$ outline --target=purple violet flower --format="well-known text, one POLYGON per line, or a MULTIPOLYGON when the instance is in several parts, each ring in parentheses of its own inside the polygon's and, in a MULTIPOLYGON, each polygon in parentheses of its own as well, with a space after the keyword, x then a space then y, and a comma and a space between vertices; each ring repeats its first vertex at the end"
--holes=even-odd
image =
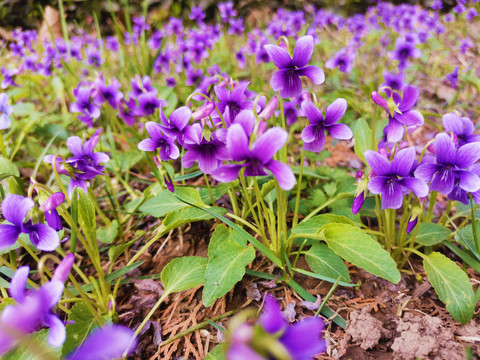
POLYGON ((235 58, 237 59, 238 65, 240 69, 244 69, 246 64, 246 60, 245 49, 246 48, 242 47, 235 53, 235 58))
POLYGON ((254 334, 260 334, 266 332, 263 336, 274 337, 268 340, 279 341, 276 346, 279 351, 281 346, 287 353, 292 360, 309 360, 322 353, 326 350, 326 342, 322 337, 322 332, 325 326, 323 320, 318 317, 314 317, 308 318, 291 325, 288 324, 281 310, 279 305, 271 295, 266 295, 263 312, 259 319, 258 323, 253 327, 249 325, 245 323, 236 327, 231 335, 231 345, 228 350, 226 356, 227 360, 239 360, 243 359, 260 360, 265 360, 266 358, 260 354, 267 355, 268 358, 276 358, 269 351, 269 347, 261 348, 264 342, 251 343, 254 334), (263 331, 255 332, 254 327, 261 327, 263 331))
POLYGON ((10 117, 12 113, 12 107, 9 103, 8 95, 6 93, 2 93, 1 95, 0 93, 0 130, 3 130, 9 128, 11 124, 10 117))
POLYGON ((50 328, 47 341, 52 347, 59 347, 65 342, 66 336, 65 326, 58 316, 54 314, 52 310, 58 303, 62 295, 64 288, 64 283, 73 264, 74 254, 68 254, 59 265, 55 271, 51 281, 47 282, 37 290, 25 291, 30 267, 26 266, 19 267, 14 274, 12 278, 9 291, 11 296, 16 303, 15 305, 9 305, 4 308, 0 316, 0 354, 3 354, 15 347, 18 341, 23 337, 37 330, 43 326, 50 328))
POLYGON ((121 358, 126 354, 129 355, 137 348, 137 341, 132 330, 126 327, 118 325, 107 325, 107 326, 93 330, 87 337, 82 344, 66 357, 66 360, 75 360, 94 359, 103 360, 121 358))
POLYGON ((424 119, 421 113, 412 109, 415 105, 419 96, 419 91, 417 87, 410 85, 406 85, 403 90, 403 98, 396 92, 392 92, 387 89, 383 90, 389 97, 389 101, 382 97, 375 90, 371 95, 372 100, 378 105, 382 106, 387 112, 389 116, 389 121, 387 126, 384 130, 388 142, 397 142, 401 140, 404 134, 404 126, 410 127, 423 125, 424 119), (393 105, 393 109, 389 107, 393 105), (393 98, 393 104, 391 101, 393 98))
POLYGON ((180 152, 177 146, 174 142, 176 138, 162 134, 163 127, 159 124, 151 121, 145 124, 145 127, 150 137, 141 141, 138 145, 138 149, 151 152, 156 151, 156 149, 160 148, 160 157, 162 161, 167 161, 173 159, 177 159, 180 154, 180 152))
POLYGON ((192 6, 191 11, 189 15, 189 19, 194 21, 199 22, 203 21, 206 15, 205 14, 201 6, 192 6))
POLYGON ((0 248, 4 249, 15 244, 20 234, 24 233, 28 234, 32 244, 40 250, 45 251, 53 251, 59 246, 59 237, 55 230, 48 225, 37 222, 33 223, 34 219, 27 219, 27 215, 34 206, 33 200, 28 197, 24 197, 19 195, 10 194, 5 197, 2 203, 1 208, 3 216, 10 224, 0 224, 0 248))
POLYGON ((202 127, 199 123, 195 123, 190 128, 189 134, 185 138, 184 147, 187 151, 182 158, 182 166, 189 169, 197 160, 199 169, 205 174, 210 174, 221 165, 222 161, 230 160, 231 158, 225 144, 221 139, 219 130, 212 132, 209 140, 206 139, 202 133, 202 127))
POLYGON ((220 13, 221 18, 223 23, 227 23, 230 18, 237 16, 237 12, 233 7, 233 1, 229 1, 224 3, 219 3, 218 6, 220 13))
POLYGON ((106 39, 105 47, 108 51, 109 50, 116 52, 120 49, 120 44, 117 37, 115 36, 108 36, 106 39))
POLYGON ((399 68, 404 69, 406 66, 407 62, 410 57, 415 59, 421 57, 421 51, 415 47, 415 43, 408 41, 404 38, 398 37, 395 43, 396 49, 391 53, 391 58, 399 61, 399 68))
POLYGON ((121 100, 119 107, 119 111, 117 114, 117 116, 124 120, 127 126, 132 126, 136 121, 135 112, 136 104, 135 99, 131 98, 127 101, 124 99, 121 100))
POLYGON ((228 130, 227 137, 227 148, 233 161, 238 162, 243 162, 242 164, 222 165, 212 172, 212 177, 218 181, 223 182, 230 182, 235 180, 238 176, 240 169, 245 168, 243 176, 268 176, 267 170, 269 170, 277 180, 281 188, 288 191, 292 189, 296 182, 295 176, 289 166, 273 158, 276 152, 282 148, 288 139, 288 133, 279 127, 271 128, 255 140, 250 151, 248 135, 244 128, 241 124, 234 123, 228 130))
POLYGON ((190 120, 192 117, 192 112, 187 106, 182 106, 172 112, 168 120, 161 109, 160 116, 162 124, 160 126, 164 134, 169 137, 176 138, 177 142, 183 146, 185 138, 190 132, 191 127, 188 125, 190 120))
POLYGON ((368 183, 368 188, 371 193, 381 195, 382 201, 382 211, 388 208, 397 209, 401 207, 403 202, 403 196, 412 191, 419 197, 425 197, 428 192, 428 186, 424 181, 410 176, 410 171, 415 161, 415 150, 412 146, 401 150, 396 153, 391 163, 383 156, 377 152, 368 149, 364 154, 366 160, 373 172, 375 176, 370 179, 368 183))
POLYGON ((379 86, 382 87, 389 87, 393 90, 395 90, 402 91, 404 86, 405 76, 404 72, 400 72, 397 74, 387 71, 383 71, 383 75, 385 82, 379 86))
MULTIPOLYGON (((437 157, 435 163, 430 163, 419 165, 415 172, 416 177, 425 181, 431 181, 430 187, 430 191, 437 191, 450 197, 450 192, 454 196, 462 191, 469 192, 475 192, 480 190, 480 177, 467 169, 480 159, 480 142, 468 143, 456 149, 455 145, 451 137, 444 133, 440 133, 435 138, 435 145, 437 157)), ((465 199, 466 194, 461 198, 465 199)))
POLYGON ((270 84, 274 91, 280 91, 282 98, 293 97, 300 95, 302 91, 302 86, 300 76, 306 76, 310 79, 317 85, 322 84, 325 80, 324 72, 321 68, 311 65, 307 66, 312 56, 314 49, 314 44, 313 37, 307 35, 298 39, 295 45, 293 58, 291 58, 287 51, 280 46, 269 44, 264 47, 271 59, 279 70, 274 73, 271 79, 270 84))
POLYGON ((93 127, 93 120, 100 117, 100 105, 93 99, 94 89, 84 86, 80 86, 73 90, 75 98, 75 102, 71 103, 70 107, 70 111, 76 113, 81 113, 81 115, 78 115, 78 119, 86 123, 89 127, 93 127))
POLYGON ((116 109, 119 107, 120 103, 123 98, 123 93, 119 89, 121 85, 115 77, 110 85, 106 84, 103 78, 98 78, 95 83, 96 87, 97 87, 98 91, 97 95, 95 99, 97 103, 102 103, 106 100, 112 108, 116 109))
POLYGON ((339 50, 334 56, 334 57, 330 59, 324 64, 327 69, 333 69, 338 67, 339 71, 349 74, 353 67, 353 63, 355 59, 355 53, 347 48, 339 50))
POLYGON ((474 124, 469 118, 465 117, 460 117, 453 112, 443 115, 442 122, 444 128, 446 132, 450 132, 456 135, 457 141, 457 148, 469 143, 480 142, 480 135, 474 135, 475 128, 474 124))
POLYGON ((8 71, 6 67, 2 67, 0 71, 4 78, 1 83, 0 86, 3 89, 9 88, 7 87, 10 86, 18 87, 18 86, 15 82, 15 81, 14 77, 21 73, 21 69, 9 69, 8 71))
POLYGON ((457 89, 458 84, 458 80, 459 68, 457 67, 455 67, 454 71, 451 73, 447 74, 446 78, 445 78, 450 84, 450 85, 453 89, 457 89))
POLYGON ((231 91, 224 87, 218 85, 213 87, 217 98, 218 99, 217 106, 220 113, 224 114, 226 110, 228 110, 229 118, 233 121, 239 112, 240 113, 243 110, 249 110, 253 109, 253 101, 247 100, 246 91, 249 84, 248 82, 244 82, 239 84, 231 91))
POLYGON ((329 132, 333 138, 343 140, 348 140, 352 138, 353 134, 349 127, 346 125, 338 122, 346 112, 347 106, 347 101, 341 98, 336 100, 326 108, 326 114, 324 119, 321 111, 310 101, 303 101, 301 107, 310 124, 303 129, 301 137, 304 142, 304 149, 308 151, 319 152, 324 148, 325 142, 325 131, 329 132))
POLYGON ((159 100, 156 95, 156 93, 151 92, 147 92, 141 94, 137 97, 138 105, 135 109, 135 115, 141 117, 146 117, 154 114, 156 109, 166 105, 166 100, 159 100))
POLYGON ((238 19, 231 18, 229 21, 230 27, 228 31, 228 35, 242 35, 245 30, 245 28, 243 24, 243 18, 236 18, 238 19))

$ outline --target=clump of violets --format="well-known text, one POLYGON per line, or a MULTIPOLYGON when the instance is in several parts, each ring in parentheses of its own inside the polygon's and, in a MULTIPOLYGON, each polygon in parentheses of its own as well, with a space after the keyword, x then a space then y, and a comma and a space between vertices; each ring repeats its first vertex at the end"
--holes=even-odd
POLYGON ((317 66, 307 65, 313 55, 314 47, 314 41, 312 36, 307 35, 298 39, 295 45, 293 57, 291 57, 285 49, 279 46, 270 44, 263 46, 273 62, 279 70, 274 73, 271 79, 270 84, 274 91, 280 91, 280 95, 284 98, 294 97, 300 95, 302 91, 302 86, 300 76, 306 76, 316 85, 322 84, 325 80, 325 76, 323 70, 317 66))
POLYGON ((79 136, 68 137, 67 142, 67 146, 73 156, 63 160, 59 156, 47 155, 44 157, 44 161, 55 166, 59 174, 69 175, 70 179, 68 190, 69 197, 71 198, 75 188, 79 188, 88 194, 87 181, 92 181, 97 175, 104 175, 105 164, 110 160, 109 156, 102 152, 93 152, 99 140, 100 129, 88 140, 83 143, 79 136), (54 165, 54 158, 56 159, 54 165))
POLYGON ((310 124, 303 129, 301 137, 304 142, 304 149, 308 151, 319 152, 325 147, 325 131, 329 132, 333 138, 343 140, 348 140, 353 137, 353 133, 347 125, 337 122, 342 118, 345 113, 347 108, 347 104, 346 100, 341 98, 336 100, 326 108, 326 114, 324 119, 321 111, 310 101, 306 100, 302 102, 301 107, 310 124))
POLYGON ((364 154, 366 160, 372 171, 372 176, 368 183, 368 190, 374 194, 381 195, 382 205, 382 210, 389 209, 399 209, 403 203, 403 197, 411 191, 419 198, 425 197, 428 192, 428 186, 423 180, 416 178, 411 175, 412 168, 415 162, 415 150, 412 146, 398 151, 394 156, 391 163, 386 157, 379 153, 368 149, 364 154))
POLYGON ((0 130, 3 130, 9 128, 11 123, 10 116, 12 113, 12 107, 9 103, 9 99, 7 94, 6 93, 2 93, 1 95, 0 93, 0 130))
POLYGON ((28 234, 31 243, 40 250, 45 251, 53 251, 59 246, 59 237, 55 228, 43 223, 41 215, 34 206, 34 202, 31 198, 13 194, 9 194, 4 199, 1 206, 2 214, 5 219, 8 223, 0 224, 0 249, 4 249, 14 245, 22 233, 28 234))
POLYGON ((309 360, 316 356, 326 351, 326 341, 323 339, 322 334, 325 325, 322 319, 318 317, 307 318, 294 324, 289 325, 283 315, 279 305, 272 296, 266 295, 263 312, 256 323, 252 324, 232 320, 232 324, 229 333, 229 344, 226 353, 226 360, 241 360, 248 359, 263 360, 275 358, 278 359, 309 360))

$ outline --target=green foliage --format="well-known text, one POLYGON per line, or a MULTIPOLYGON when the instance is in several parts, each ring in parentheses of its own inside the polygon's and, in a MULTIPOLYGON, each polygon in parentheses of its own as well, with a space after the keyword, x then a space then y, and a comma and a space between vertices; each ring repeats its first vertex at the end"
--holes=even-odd
POLYGON ((354 226, 347 224, 338 224, 332 223, 324 226, 322 230, 324 238, 330 249, 334 251, 337 255, 359 267, 364 269, 372 274, 383 278, 395 284, 399 282, 401 277, 394 261, 386 250, 384 250, 378 242, 360 229, 354 226))
POLYGON ((109 227, 105 227, 97 229, 97 236, 99 240, 103 243, 110 244, 114 241, 118 233, 119 229, 119 225, 117 220, 113 220, 110 225, 109 227))
POLYGON ((429 280, 439 297, 441 301, 445 303, 447 309, 454 319, 462 323, 467 323, 472 318, 475 308, 474 293, 468 277, 464 271, 444 255, 438 252, 433 252, 429 255, 424 257, 423 262, 424 268, 429 280))
POLYGON ((0 181, 5 179, 11 176, 19 176, 19 172, 17 167, 14 163, 7 159, 2 157, 0 157, 0 181))
POLYGON ((350 278, 347 267, 341 258, 337 255, 325 244, 319 243, 320 244, 315 244, 305 253, 305 258, 310 268, 317 274, 326 276, 331 278, 336 279, 340 276, 342 281, 350 282, 350 278))
POLYGON ((77 192, 78 196, 78 211, 79 217, 78 221, 83 232, 91 244, 96 243, 97 239, 96 234, 97 227, 95 213, 95 208, 92 201, 87 193, 81 190, 77 192))
POLYGON ((440 243, 448 237, 452 233, 449 229, 439 224, 433 223, 420 223, 418 231, 415 241, 422 245, 427 246, 431 246, 436 245, 440 243))
POLYGON ((245 268, 255 257, 255 249, 252 247, 247 247, 245 240, 241 239, 236 233, 222 225, 217 227, 210 243, 208 253, 208 262, 205 274, 204 288, 203 293, 203 301, 206 306, 211 306, 214 300, 224 295, 233 288, 236 283, 242 279, 245 273, 245 268))
POLYGON ((193 288, 204 283, 205 270, 207 265, 207 259, 199 256, 186 256, 179 258, 173 259, 170 263, 166 265, 161 274, 161 279, 164 286, 164 290, 165 294, 169 294, 193 288))

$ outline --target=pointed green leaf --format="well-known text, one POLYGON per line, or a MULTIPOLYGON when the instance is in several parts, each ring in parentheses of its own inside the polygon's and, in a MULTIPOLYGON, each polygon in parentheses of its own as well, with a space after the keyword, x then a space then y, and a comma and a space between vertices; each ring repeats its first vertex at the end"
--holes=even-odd
MULTIPOLYGON (((147 201, 140 207, 140 211, 151 215, 157 217, 162 217, 166 215, 171 212, 177 211, 188 207, 189 205, 182 201, 177 198, 173 193, 168 190, 163 190, 156 196, 152 198, 147 201)), ((197 191, 191 188, 177 188, 174 192, 195 201, 203 203, 199 194, 197 191)))
POLYGON ((318 243, 313 245, 305 254, 305 258, 312 271, 320 275, 323 275, 331 278, 336 279, 340 276, 342 281, 350 282, 350 278, 348 270, 343 260, 330 249, 329 249, 327 245, 322 243, 318 243))
POLYGON ((19 171, 17 167, 14 163, 7 159, 2 157, 0 157, 0 181, 11 176, 19 176, 19 171))
POLYGON ((383 278, 395 284, 399 282, 401 277, 394 261, 386 250, 384 250, 378 242, 360 229, 354 226, 346 224, 328 224, 323 227, 323 232, 326 242, 331 250, 344 259, 365 270, 375 275, 383 278))
POLYGON ((372 130, 364 118, 359 118, 355 123, 353 130, 354 137, 355 143, 354 150, 358 157, 366 164, 366 161, 363 154, 366 150, 371 149, 372 135, 372 130))
MULTIPOLYGON (((214 218, 210 213, 204 211, 200 208, 191 207, 187 207, 187 208, 177 211, 169 213, 164 219, 162 225, 167 229, 174 229, 184 224, 192 222, 204 220, 208 220, 214 218)), ((209 210, 217 215, 222 215, 226 213, 226 209, 219 207, 213 207, 209 209, 209 210)))
POLYGON ((432 246, 440 243, 444 240, 451 234, 451 230, 439 224, 433 223, 420 223, 418 231, 415 241, 420 244, 426 246, 432 246))
POLYGON ((199 256, 186 256, 179 258, 173 259, 170 263, 166 265, 161 274, 161 279, 166 293, 171 294, 169 293, 177 292, 193 288, 203 283, 207 263, 207 259, 199 256))
POLYGON ((247 241, 243 238, 231 228, 227 228, 224 224, 221 224, 216 227, 214 232, 210 240, 208 247, 208 255, 211 256, 215 251, 218 246, 222 243, 228 241, 233 241, 237 242, 240 246, 247 246, 247 241))
POLYGON ((472 318, 475 309, 474 294, 472 286, 467 275, 456 263, 449 259, 444 255, 438 252, 433 252, 429 255, 424 257, 423 262, 424 268, 430 282, 439 296, 440 300, 446 304, 446 308, 455 320, 465 324, 472 318))
POLYGON ((83 342, 89 333, 95 328, 99 326, 99 325, 95 318, 85 303, 76 303, 72 308, 68 318, 69 321, 74 321, 74 323, 66 325, 66 329, 67 337, 65 342, 62 348, 62 353, 64 356, 68 354, 83 342))
POLYGON ((332 223, 355 225, 353 221, 343 216, 331 214, 322 214, 313 217, 300 223, 292 229, 292 233, 297 234, 319 234, 320 230, 324 225, 332 223))
POLYGON ((236 283, 242 279, 245 273, 245 268, 255 257, 255 248, 242 246, 236 242, 231 240, 221 242, 211 253, 209 250, 209 257, 205 275, 205 281, 203 295, 203 301, 205 306, 211 306, 215 299, 219 298, 231 290, 236 283))
POLYGON ((81 190, 78 190, 78 210, 79 222, 80 226, 88 240, 92 243, 97 241, 96 234, 96 227, 97 229, 95 214, 95 209, 91 199, 88 194, 81 190))
POLYGON ((102 243, 109 244, 113 243, 118 233, 119 227, 118 221, 117 220, 113 220, 110 225, 109 227, 99 228, 97 232, 97 236, 98 240, 102 242, 102 243))

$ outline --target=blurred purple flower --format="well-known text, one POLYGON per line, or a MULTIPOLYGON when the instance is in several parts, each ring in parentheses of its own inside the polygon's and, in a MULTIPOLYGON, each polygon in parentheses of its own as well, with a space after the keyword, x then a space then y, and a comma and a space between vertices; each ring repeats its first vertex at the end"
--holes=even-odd
POLYGON ((246 64, 246 60, 245 49, 246 48, 242 47, 235 53, 235 58, 237 59, 238 65, 240 69, 244 69, 244 68, 246 64))
POLYGON ((248 82, 244 82, 238 84, 233 90, 229 90, 226 88, 218 85, 214 87, 215 94, 218 100, 217 105, 219 112, 223 114, 228 110, 229 119, 234 120, 238 113, 244 110, 249 110, 253 109, 253 101, 247 100, 246 92, 249 84, 248 82))
POLYGON ((121 85, 115 77, 113 79, 110 85, 106 84, 103 76, 95 81, 96 87, 98 91, 95 100, 98 103, 102 103, 106 100, 112 108, 117 109, 119 106, 123 97, 123 93, 119 89, 121 85))
POLYGON ((142 93, 137 97, 138 105, 135 109, 134 114, 140 117, 146 117, 154 114, 156 109, 166 105, 166 100, 159 100, 154 92, 145 92, 147 93, 142 93))
POLYGON ((245 28, 243 24, 243 18, 236 18, 238 19, 231 18, 229 21, 230 27, 228 31, 228 35, 238 35, 238 36, 242 35, 245 30, 245 28))
POLYGON ((66 357, 66 360, 82 360, 87 359, 104 360, 122 358, 125 354, 130 355, 137 348, 137 341, 133 331, 126 327, 118 325, 107 325, 107 326, 93 330, 87 337, 82 344, 66 357))
POLYGON ((107 36, 105 44, 105 48, 108 50, 110 50, 116 52, 120 49, 120 44, 117 37, 115 36, 107 36))
POLYGON ((233 7, 233 2, 231 1, 227 1, 229 2, 219 3, 218 6, 219 10, 222 21, 224 23, 228 22, 230 18, 237 16, 237 12, 233 7))
POLYGON ((380 87, 384 87, 385 86, 389 87, 393 90, 397 90, 402 91, 404 86, 405 75, 402 71, 397 74, 387 71, 383 71, 383 77, 385 82, 384 83, 380 85, 380 87))
POLYGON ((2 67, 0 71, 3 76, 3 79, 0 85, 1 88, 4 89, 8 88, 8 86, 11 86, 18 87, 18 86, 15 81, 15 77, 19 74, 21 73, 21 68, 15 69, 7 69, 6 67, 2 67))
POLYGON ((453 72, 448 74, 445 79, 449 82, 452 88, 457 89, 458 83, 458 78, 459 68, 457 67, 456 66, 453 72))
MULTIPOLYGON (((0 93, 0 130, 3 130, 9 128, 11 124, 10 117, 12 113, 12 107, 9 103, 8 95, 6 93, 2 93, 1 95, 0 93)), ((2 135, 0 134, 0 136, 4 136, 2 135)))
POLYGON ((191 11, 189 15, 189 19, 194 21, 199 22, 203 21, 206 15, 205 14, 201 6, 192 6, 191 11))
POLYGON ((78 119, 86 123, 89 127, 93 126, 93 120, 98 118, 100 115, 100 106, 93 97, 94 93, 94 89, 87 86, 80 85, 73 90, 75 98, 75 102, 71 103, 70 107, 70 111, 76 113, 81 113, 81 115, 78 115, 78 119))
POLYGON ((280 46, 269 44, 264 47, 271 59, 279 70, 273 74, 270 84, 274 91, 280 91, 281 97, 294 97, 300 95, 302 91, 302 86, 300 76, 306 76, 310 79, 317 85, 322 84, 325 80, 324 72, 321 68, 312 65, 308 66, 307 65, 311 58, 314 50, 314 42, 311 36, 307 35, 298 39, 295 45, 293 58, 291 58, 287 51, 280 46))
POLYGON ((325 131, 328 131, 334 139, 348 140, 352 138, 353 134, 349 127, 346 125, 338 122, 346 112, 347 107, 347 103, 345 99, 340 98, 335 100, 332 104, 327 107, 325 118, 323 116, 321 111, 310 101, 303 101, 301 107, 310 124, 303 129, 301 137, 304 142, 304 149, 308 151, 319 152, 324 148, 325 142, 325 131))
POLYGON ((333 69, 338 67, 340 71, 349 74, 353 67, 353 63, 355 59, 355 52, 347 48, 338 50, 336 54, 325 63, 325 67, 329 69, 333 69))

